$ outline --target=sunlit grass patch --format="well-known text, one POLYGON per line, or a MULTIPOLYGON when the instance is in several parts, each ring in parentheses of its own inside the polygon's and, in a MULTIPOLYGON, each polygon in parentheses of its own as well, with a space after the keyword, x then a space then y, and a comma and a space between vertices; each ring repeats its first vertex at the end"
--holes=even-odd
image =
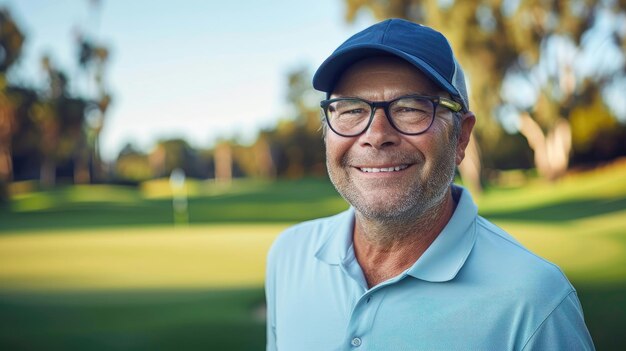
POLYGON ((556 224, 513 222, 498 222, 497 224, 509 232, 525 246, 538 255, 556 264, 575 282, 601 284, 619 282, 626 282, 626 224, 623 219, 626 215, 626 210, 609 216, 604 216, 579 222, 564 224, 556 224))
MULTIPOLYGON (((510 188, 500 187, 488 187, 484 194, 476 196, 480 211, 484 213, 505 213, 528 209, 539 209, 551 206, 556 207, 565 204, 570 204, 570 208, 563 208, 563 211, 577 210, 577 214, 582 215, 595 209, 585 204, 604 204, 612 201, 618 209, 626 209, 626 161, 620 163, 584 173, 575 173, 555 182, 550 182, 539 178, 529 179, 524 185, 510 188), (571 203, 576 204, 584 204, 581 208, 572 207, 571 203)), ((531 222, 535 218, 531 216, 524 219, 531 222)), ((612 209, 609 205, 607 209, 612 209)))
POLYGON ((73 230, 61 233, 34 232, 0 236, 0 289, 19 290, 60 290, 175 289, 221 288, 249 286, 261 286, 263 282, 266 253, 272 241, 287 225, 220 225, 214 226, 121 228, 117 229, 73 230))
POLYGON ((76 185, 74 186, 63 186, 55 189, 32 192, 24 192, 16 194, 12 196, 11 209, 14 212, 26 212, 37 211, 60 208, 64 206, 88 203, 95 204, 130 204, 139 202, 142 199, 134 188, 121 186, 99 185, 76 185))

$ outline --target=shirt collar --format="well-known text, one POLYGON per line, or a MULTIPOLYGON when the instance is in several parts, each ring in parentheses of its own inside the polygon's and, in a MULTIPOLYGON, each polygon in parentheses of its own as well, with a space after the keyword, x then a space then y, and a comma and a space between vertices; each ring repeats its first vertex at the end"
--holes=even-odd
POLYGON ((444 282, 453 279, 457 274, 465 262, 473 247, 476 239, 475 221, 477 214, 477 207, 473 201, 468 191, 460 187, 455 186, 457 190, 461 190, 457 206, 453 215, 442 231, 428 248, 412 267, 408 269, 407 274, 419 279, 432 282, 444 282))
MULTIPOLYGON (((448 281, 454 278, 464 264, 472 249, 476 238, 476 234, 474 225, 477 214, 477 208, 473 201, 469 192, 461 187, 454 186, 460 194, 455 212, 443 230, 419 259, 407 270, 407 274, 416 278, 427 281, 436 282, 448 281)), ((352 256, 350 252, 352 248, 352 237, 354 225, 354 210, 351 206, 349 209, 333 217, 328 227, 329 236, 315 254, 316 258, 328 264, 338 265, 352 256)))
POLYGON ((329 233, 328 237, 315 254, 315 257, 328 264, 334 265, 338 265, 345 260, 352 246, 352 238, 355 216, 353 207, 350 207, 349 209, 333 217, 329 226, 328 233, 329 233))

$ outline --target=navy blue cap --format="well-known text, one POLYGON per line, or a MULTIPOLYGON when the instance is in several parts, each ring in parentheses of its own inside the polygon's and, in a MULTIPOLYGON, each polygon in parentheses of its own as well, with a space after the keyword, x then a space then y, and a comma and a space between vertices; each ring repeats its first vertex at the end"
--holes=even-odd
POLYGON ((449 93, 453 99, 462 104, 464 112, 469 110, 469 104, 463 71, 455 58, 450 44, 442 34, 426 26, 400 19, 389 19, 373 25, 354 35, 342 44, 320 65, 313 78, 313 85, 315 89, 325 92, 330 95, 337 81, 345 69, 357 61, 369 57, 384 55, 391 55, 396 56, 412 64, 426 75, 435 83, 449 93))

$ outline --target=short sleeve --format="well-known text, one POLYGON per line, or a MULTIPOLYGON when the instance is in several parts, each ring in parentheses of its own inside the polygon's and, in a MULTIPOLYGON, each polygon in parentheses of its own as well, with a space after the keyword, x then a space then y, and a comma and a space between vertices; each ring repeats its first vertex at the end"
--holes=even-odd
POLYGON ((266 323, 266 351, 273 351, 277 350, 276 342, 275 313, 275 276, 272 250, 270 250, 267 260, 266 265, 265 291, 266 299, 266 312, 267 316, 266 323))
POLYGON ((562 301, 543 322, 527 342, 523 348, 524 351, 539 350, 545 351, 556 350, 595 350, 591 337, 585 323, 581 305, 574 290, 562 300, 562 301))

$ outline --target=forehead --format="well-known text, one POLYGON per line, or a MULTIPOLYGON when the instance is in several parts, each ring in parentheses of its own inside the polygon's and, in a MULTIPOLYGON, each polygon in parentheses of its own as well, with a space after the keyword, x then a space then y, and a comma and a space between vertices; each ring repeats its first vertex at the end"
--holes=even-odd
POLYGON ((422 94, 437 94, 441 89, 418 69, 409 63, 399 58, 391 56, 383 56, 369 58, 358 61, 350 66, 342 73, 335 86, 332 93, 333 96, 357 96, 373 94, 374 95, 383 94, 387 96, 392 95, 417 93, 422 94))

